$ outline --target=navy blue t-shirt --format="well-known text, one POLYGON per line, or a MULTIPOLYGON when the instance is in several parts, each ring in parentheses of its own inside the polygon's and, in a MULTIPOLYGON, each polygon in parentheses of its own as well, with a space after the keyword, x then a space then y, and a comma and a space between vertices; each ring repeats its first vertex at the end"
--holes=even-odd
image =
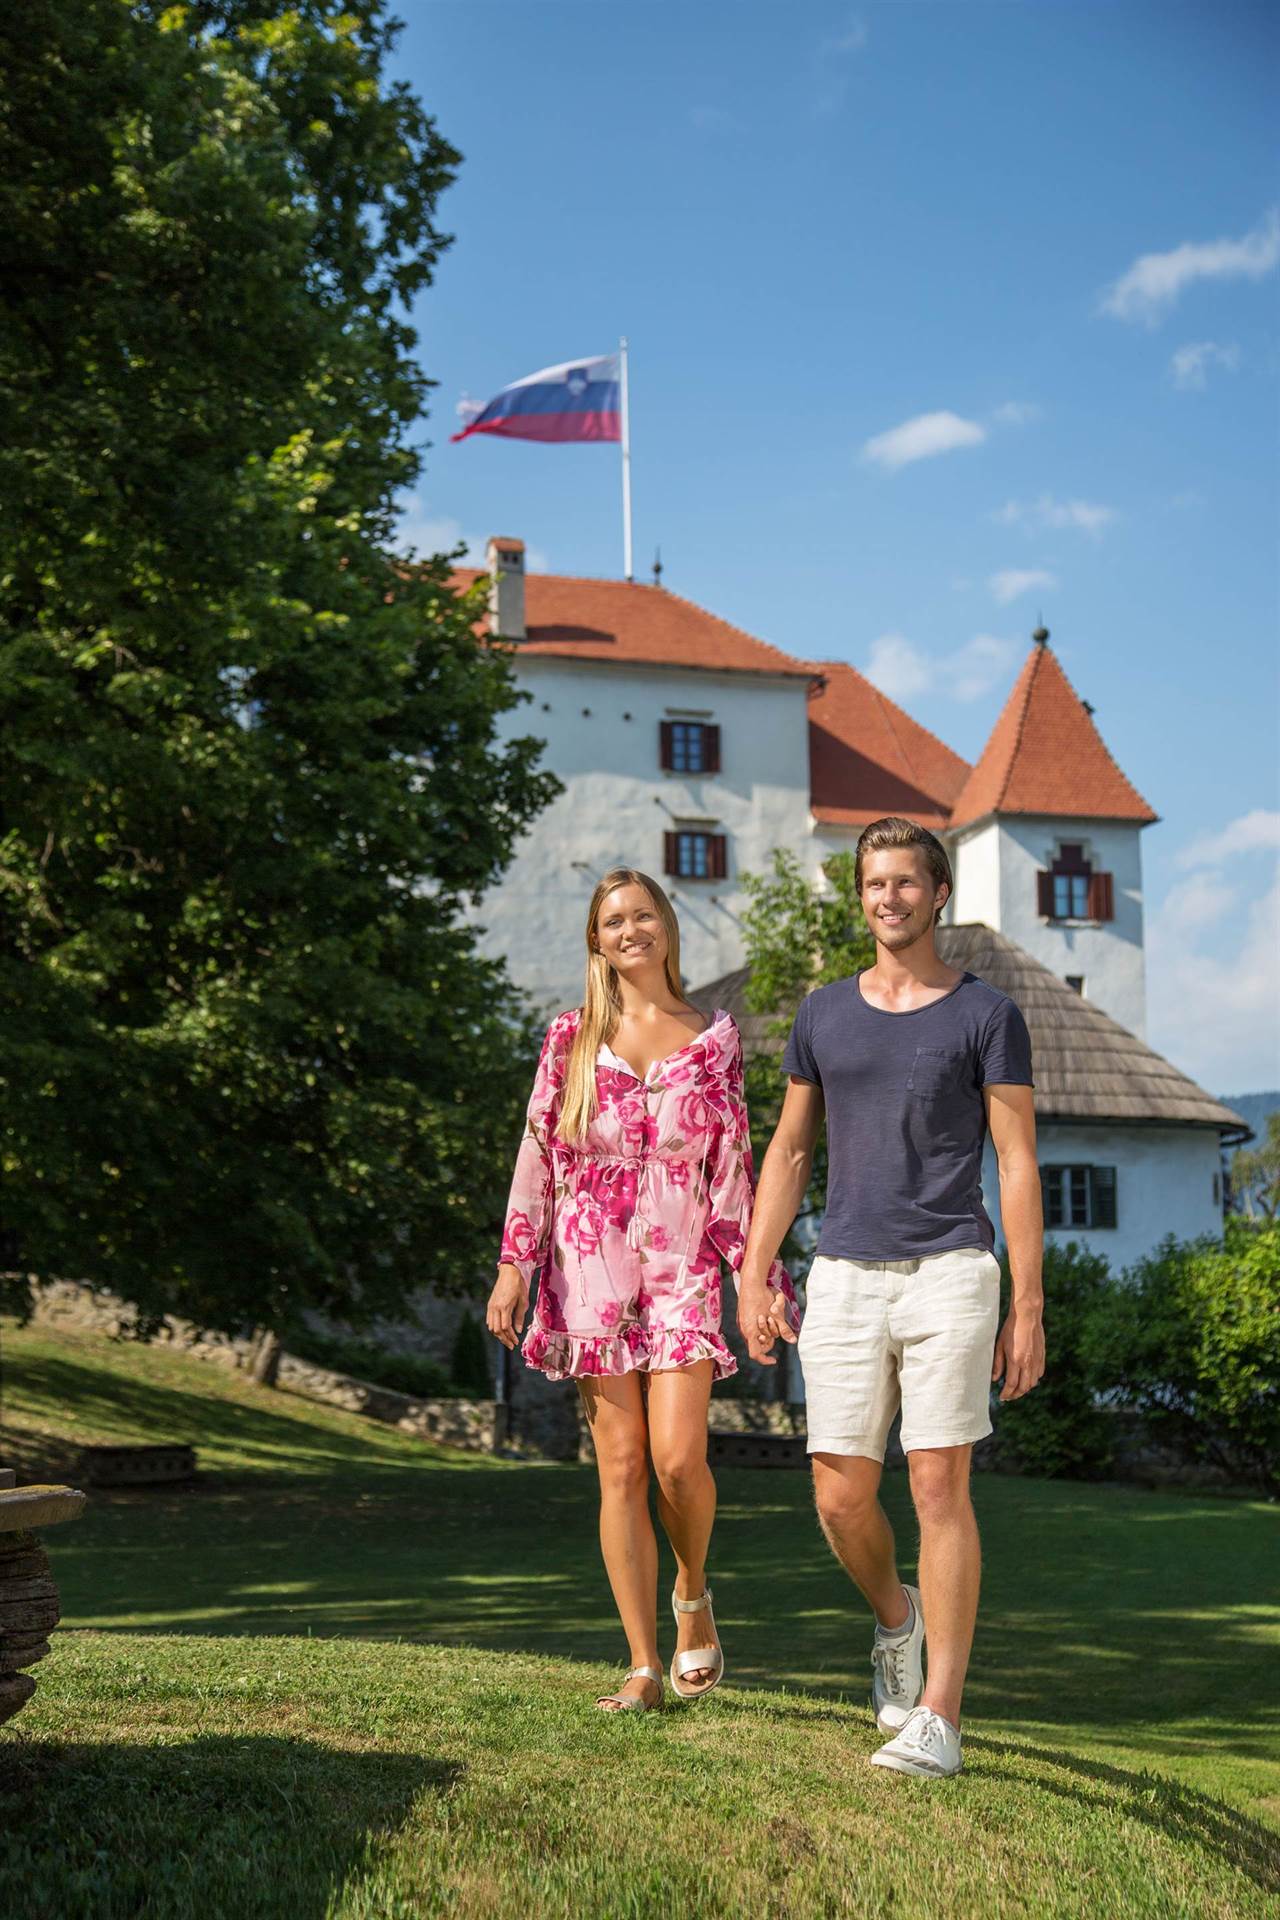
POLYGON ((828 1142, 828 1193, 818 1252, 826 1257, 868 1260, 910 1259, 957 1248, 993 1248, 994 1230, 981 1201, 981 1168, 986 1122, 984 1085, 1033 1085, 1030 1041, 1024 1018, 1012 1000, 967 971, 948 994, 924 1008, 889 1014, 863 999, 857 975, 817 989, 801 1003, 783 1056, 784 1071, 823 1088, 828 1142))

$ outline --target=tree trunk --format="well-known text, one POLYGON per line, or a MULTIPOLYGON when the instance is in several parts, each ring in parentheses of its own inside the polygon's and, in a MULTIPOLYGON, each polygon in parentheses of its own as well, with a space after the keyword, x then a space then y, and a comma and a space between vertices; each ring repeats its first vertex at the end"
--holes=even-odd
POLYGON ((282 1348, 278 1335, 269 1328, 258 1329, 249 1367, 252 1377, 257 1383, 271 1387, 276 1385, 282 1348))

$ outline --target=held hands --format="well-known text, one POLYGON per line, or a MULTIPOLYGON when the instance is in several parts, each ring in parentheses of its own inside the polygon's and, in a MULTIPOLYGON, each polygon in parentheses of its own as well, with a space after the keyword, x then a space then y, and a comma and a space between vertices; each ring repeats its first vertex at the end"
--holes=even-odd
POLYGON ((789 1325, 786 1316, 786 1300, 780 1291, 769 1288, 765 1280, 744 1278, 740 1280, 738 1296, 738 1325, 752 1361, 765 1366, 776 1366, 776 1360, 769 1356, 777 1338, 796 1345, 797 1337, 789 1325))
POLYGON ((513 1350, 517 1345, 529 1303, 529 1288, 514 1265, 504 1264, 499 1267, 498 1277, 490 1296, 486 1312, 486 1326, 507 1349, 513 1350))
POLYGON ((996 1340, 991 1377, 993 1382, 1004 1379, 999 1398, 1002 1403, 1020 1398, 1036 1386, 1042 1377, 1045 1366, 1045 1346, 1041 1307, 1012 1306, 996 1340))

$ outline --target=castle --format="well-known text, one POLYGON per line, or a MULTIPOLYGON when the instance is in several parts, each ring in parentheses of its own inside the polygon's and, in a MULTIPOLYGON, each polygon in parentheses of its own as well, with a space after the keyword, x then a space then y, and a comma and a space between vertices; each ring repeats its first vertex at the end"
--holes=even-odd
MULTIPOLYGON (((863 825, 899 813, 933 829, 949 848, 957 884, 940 929, 940 949, 1014 996, 1028 1019, 1036 1055, 1038 1126, 1048 1228, 1128 1262, 1171 1232, 1181 1237, 1222 1230, 1221 1142, 1246 1136, 1245 1123, 1146 1046, 1141 832, 1158 817, 1116 764, 1040 628, 979 760, 971 766, 847 663, 799 660, 655 584, 525 573, 523 542, 493 537, 487 546, 488 634, 511 644, 517 680, 531 699, 503 718, 506 733, 538 735, 565 791, 533 822, 502 882, 481 904, 484 948, 505 958, 514 981, 551 1012, 581 994, 584 910, 598 874, 625 862, 661 876, 680 916, 683 971, 700 1002, 714 985, 724 1006, 742 986, 743 872, 764 872, 776 847, 789 848, 819 885, 823 860, 854 847, 863 825)), ((472 585, 483 570, 462 569, 458 584, 472 585)), ((994 1181, 983 1179, 993 1217, 994 1181)))

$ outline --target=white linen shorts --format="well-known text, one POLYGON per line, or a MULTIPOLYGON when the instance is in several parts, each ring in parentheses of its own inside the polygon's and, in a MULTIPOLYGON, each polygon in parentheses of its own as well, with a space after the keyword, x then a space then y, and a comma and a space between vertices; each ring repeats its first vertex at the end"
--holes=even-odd
POLYGON ((889 1430, 901 1406, 903 1448, 907 1451, 972 1444, 992 1432, 989 1403, 994 1345, 998 1329, 1000 1265, 986 1249, 965 1248, 907 1260, 865 1261, 816 1257, 807 1280, 807 1306, 797 1346, 806 1388, 809 1451, 883 1459, 889 1430))

